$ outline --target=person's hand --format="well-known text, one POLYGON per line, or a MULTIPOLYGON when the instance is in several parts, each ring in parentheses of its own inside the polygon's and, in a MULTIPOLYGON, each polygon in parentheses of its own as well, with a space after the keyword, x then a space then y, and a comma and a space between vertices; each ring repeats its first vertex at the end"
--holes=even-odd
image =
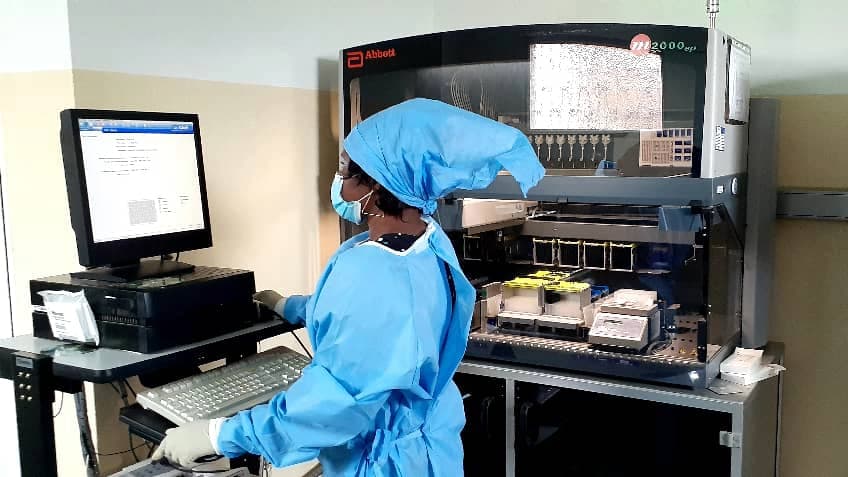
POLYGON ((264 290, 254 294, 253 299, 258 302, 262 305, 270 310, 274 311, 276 306, 285 298, 282 295, 272 290, 264 290))
POLYGON ((177 464, 185 468, 191 468, 197 465, 196 460, 202 457, 217 454, 214 447, 209 434, 209 420, 198 420, 181 426, 167 430, 165 439, 162 441, 152 457, 154 461, 164 458, 173 464, 177 464))

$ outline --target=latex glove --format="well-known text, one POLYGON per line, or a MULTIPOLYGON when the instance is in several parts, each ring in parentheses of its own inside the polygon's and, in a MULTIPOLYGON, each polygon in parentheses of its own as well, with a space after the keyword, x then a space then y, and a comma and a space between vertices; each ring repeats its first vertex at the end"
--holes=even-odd
POLYGON ((254 294, 253 299, 269 309, 274 311, 282 317, 283 307, 285 301, 285 297, 273 290, 264 290, 254 294))
POLYGON ((196 460, 205 456, 215 455, 216 451, 209 434, 210 420, 198 420, 181 426, 167 430, 165 439, 162 441, 152 457, 154 461, 164 458, 170 462, 186 468, 191 468, 198 465, 196 460))

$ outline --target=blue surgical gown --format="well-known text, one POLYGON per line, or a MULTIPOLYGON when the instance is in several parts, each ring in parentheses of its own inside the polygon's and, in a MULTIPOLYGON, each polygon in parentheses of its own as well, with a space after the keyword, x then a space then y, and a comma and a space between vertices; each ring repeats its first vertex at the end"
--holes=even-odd
POLYGON ((314 359, 296 383, 266 404, 240 413, 223 424, 216 444, 224 455, 231 458, 247 453, 262 455, 277 467, 300 463, 317 457, 321 461, 325 476, 359 476, 454 477, 463 475, 463 456, 460 434, 465 422, 462 399, 452 377, 465 351, 475 292, 460 270, 450 242, 439 226, 430 222, 426 231, 409 250, 400 253, 376 244, 362 234, 344 243, 330 261, 311 297, 290 297, 285 306, 286 320, 305 322, 314 351, 314 359), (445 263, 451 268, 456 298, 452 304, 445 263))

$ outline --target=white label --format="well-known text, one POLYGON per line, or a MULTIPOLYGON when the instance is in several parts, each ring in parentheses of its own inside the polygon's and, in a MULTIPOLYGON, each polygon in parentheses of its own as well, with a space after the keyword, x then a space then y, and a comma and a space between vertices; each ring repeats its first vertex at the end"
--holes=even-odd
POLYGON ((729 60, 727 76, 728 100, 727 109, 728 107, 727 115, 728 119, 744 123, 748 121, 749 112, 750 90, 750 79, 751 57, 750 48, 746 45, 731 39, 729 53, 729 60))
POLYGON ((592 331, 596 334, 602 334, 607 336, 624 338, 630 340, 640 340, 642 336, 647 322, 644 318, 635 318, 627 315, 609 314, 601 314, 596 317, 592 331))
POLYGON ((90 306, 82 292, 52 291, 43 291, 38 293, 43 297, 52 332, 55 338, 85 343, 99 344, 99 333, 90 306))
POLYGON ((714 143, 714 149, 717 151, 724 151, 726 148, 726 129, 720 126, 716 126, 713 139, 714 143))
POLYGON ((77 313, 73 304, 60 303, 56 303, 47 307, 47 313, 54 336, 60 339, 67 339, 77 341, 85 341, 86 337, 77 313))

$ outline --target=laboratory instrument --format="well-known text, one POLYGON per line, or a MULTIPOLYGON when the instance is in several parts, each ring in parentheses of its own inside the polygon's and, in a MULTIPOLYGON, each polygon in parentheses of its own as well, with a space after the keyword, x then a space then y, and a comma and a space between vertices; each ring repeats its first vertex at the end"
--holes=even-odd
MULTIPOLYGON (((353 69, 342 66, 341 121, 348 133, 347 117, 366 117, 412 96, 452 102, 445 88, 453 77, 473 78, 497 101, 497 117, 519 118, 510 123, 524 132, 547 174, 524 198, 508 174, 501 174, 487 190, 458 191, 440 205, 436 216, 450 235, 466 276, 480 289, 491 283, 502 283, 501 311, 470 334, 466 357, 593 373, 704 388, 718 375, 718 364, 739 344, 752 348, 766 343, 768 319, 767 289, 772 279, 746 263, 767 261, 774 247, 760 232, 770 229, 774 213, 769 216, 767 195, 774 195, 771 118, 777 113, 772 101, 749 101, 750 46, 715 28, 616 24, 563 24, 514 26, 447 32, 380 43, 409 54, 353 69), (463 227, 463 202, 473 199, 527 201, 526 216, 498 220, 494 212, 483 227, 463 227), (557 281, 588 285, 589 304, 562 317, 545 312, 572 298, 552 283, 529 283, 530 274, 540 270, 569 272, 569 278, 557 281), (652 291, 654 312, 644 314, 603 311, 603 303, 620 290, 652 291), (346 86, 357 83, 360 96, 351 102, 346 86), (627 324, 624 335, 612 327, 627 324)), ((478 316, 485 317, 493 297, 482 293, 478 316)), ((344 50, 343 54, 377 47, 365 45, 344 50)), ((345 238, 359 230, 343 224, 345 238)))

